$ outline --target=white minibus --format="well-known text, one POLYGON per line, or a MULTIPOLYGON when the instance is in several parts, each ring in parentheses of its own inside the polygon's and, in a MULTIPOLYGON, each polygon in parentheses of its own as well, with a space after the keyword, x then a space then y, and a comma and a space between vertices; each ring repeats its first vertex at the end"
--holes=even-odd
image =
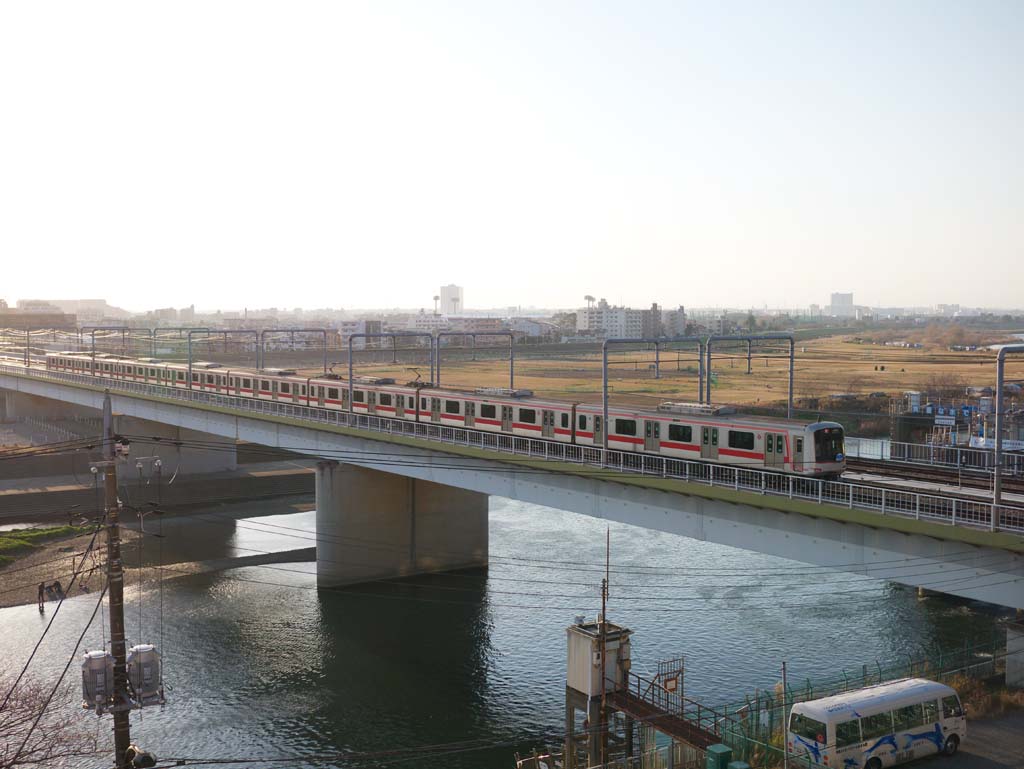
POLYGON ((924 679, 903 679, 815 700, 797 703, 792 706, 787 733, 787 745, 790 756, 798 759, 804 757, 818 764, 839 769, 880 769, 912 760, 928 754, 941 752, 952 756, 966 736, 966 726, 963 708, 955 690, 942 684, 924 679))

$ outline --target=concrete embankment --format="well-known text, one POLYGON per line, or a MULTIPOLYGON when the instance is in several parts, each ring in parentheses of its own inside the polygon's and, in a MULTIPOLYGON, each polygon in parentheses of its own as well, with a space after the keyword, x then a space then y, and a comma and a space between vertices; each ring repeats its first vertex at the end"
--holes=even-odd
MULTIPOLYGON (((176 507, 270 498, 314 493, 314 471, 305 465, 292 462, 279 462, 247 465, 234 471, 174 478, 173 469, 167 470, 158 478, 148 471, 141 480, 130 460, 119 477, 119 496, 126 505, 133 507, 149 506, 176 507)), ((0 524, 66 520, 70 514, 92 515, 102 504, 102 495, 90 473, 52 477, 7 479, 0 481, 0 524)))

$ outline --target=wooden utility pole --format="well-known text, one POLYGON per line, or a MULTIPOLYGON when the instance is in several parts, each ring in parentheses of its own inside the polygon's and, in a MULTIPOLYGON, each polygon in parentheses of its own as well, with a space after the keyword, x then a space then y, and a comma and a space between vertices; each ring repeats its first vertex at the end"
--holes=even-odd
POLYGON ((103 449, 104 461, 102 465, 104 471, 105 509, 107 521, 107 569, 110 624, 111 652, 114 658, 114 674, 113 678, 114 700, 111 708, 114 721, 115 763, 116 769, 125 769, 130 766, 125 756, 130 744, 130 714, 131 704, 128 687, 124 611, 124 578, 119 535, 119 513, 117 495, 116 454, 110 394, 106 392, 103 407, 103 422, 104 434, 103 449))
POLYGON ((607 697, 607 625, 607 603, 610 572, 610 526, 606 531, 606 575, 601 584, 601 598, 602 604, 599 631, 600 660, 601 668, 600 676, 601 686, 600 725, 600 763, 603 767, 608 761, 608 747, 609 743, 607 697))

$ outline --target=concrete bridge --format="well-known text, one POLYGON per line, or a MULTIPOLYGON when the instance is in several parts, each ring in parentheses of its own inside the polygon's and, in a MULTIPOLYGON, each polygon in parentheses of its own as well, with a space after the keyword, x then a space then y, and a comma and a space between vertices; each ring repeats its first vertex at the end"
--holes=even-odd
POLYGON ((488 495, 496 495, 852 572, 1011 607, 1024 607, 1024 509, 840 482, 827 482, 552 442, 263 401, 1 365, 0 389, 99 410, 107 386, 116 412, 137 421, 135 439, 177 440, 169 430, 278 447, 317 458, 317 575, 321 587, 487 564, 488 495))

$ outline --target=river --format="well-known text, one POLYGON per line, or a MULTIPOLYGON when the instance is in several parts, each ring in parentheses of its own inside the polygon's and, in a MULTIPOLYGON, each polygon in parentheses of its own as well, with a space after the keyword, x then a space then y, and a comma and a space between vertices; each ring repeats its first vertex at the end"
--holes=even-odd
MULTIPOLYGON (((508 769, 514 748, 539 747, 563 729, 565 629, 577 613, 597 615, 606 523, 592 518, 501 499, 490 500, 491 565, 487 572, 425 577, 345 591, 316 591, 312 564, 285 564, 187 576, 166 570, 164 581, 150 580, 137 591, 129 581, 127 620, 129 639, 156 642, 164 652, 168 705, 132 714, 133 740, 163 757, 285 757, 344 751, 374 751, 476 739, 495 743, 488 749, 393 764, 397 766, 508 769)), ((919 601, 912 590, 862 576, 822 571, 789 561, 613 523, 610 618, 633 629, 634 671, 653 670, 658 659, 686 655, 686 694, 713 704, 732 701, 750 690, 774 686, 784 659, 795 680, 835 675, 840 668, 903 659, 925 647, 991 637, 997 618, 992 608, 942 596, 919 601)), ((314 512, 247 518, 246 513, 218 508, 168 522, 164 538, 146 537, 145 561, 176 554, 198 559, 311 546, 314 541, 314 512)), ((95 604, 94 593, 68 599, 30 670, 49 681, 63 666, 95 604)), ((0 657, 4 670, 19 670, 45 624, 34 605, 0 610, 0 657)), ((83 647, 99 648, 107 634, 98 621, 88 630, 83 647)), ((96 716, 68 707, 68 717, 97 720, 96 716)), ((90 759, 77 765, 91 768, 106 763, 90 759)), ((95 727, 109 734, 109 716, 95 727)), ((296 760, 286 766, 328 766, 296 760)), ((77 686, 78 660, 68 674, 77 686)), ((152 515, 145 525, 152 535, 157 525, 152 515)))

